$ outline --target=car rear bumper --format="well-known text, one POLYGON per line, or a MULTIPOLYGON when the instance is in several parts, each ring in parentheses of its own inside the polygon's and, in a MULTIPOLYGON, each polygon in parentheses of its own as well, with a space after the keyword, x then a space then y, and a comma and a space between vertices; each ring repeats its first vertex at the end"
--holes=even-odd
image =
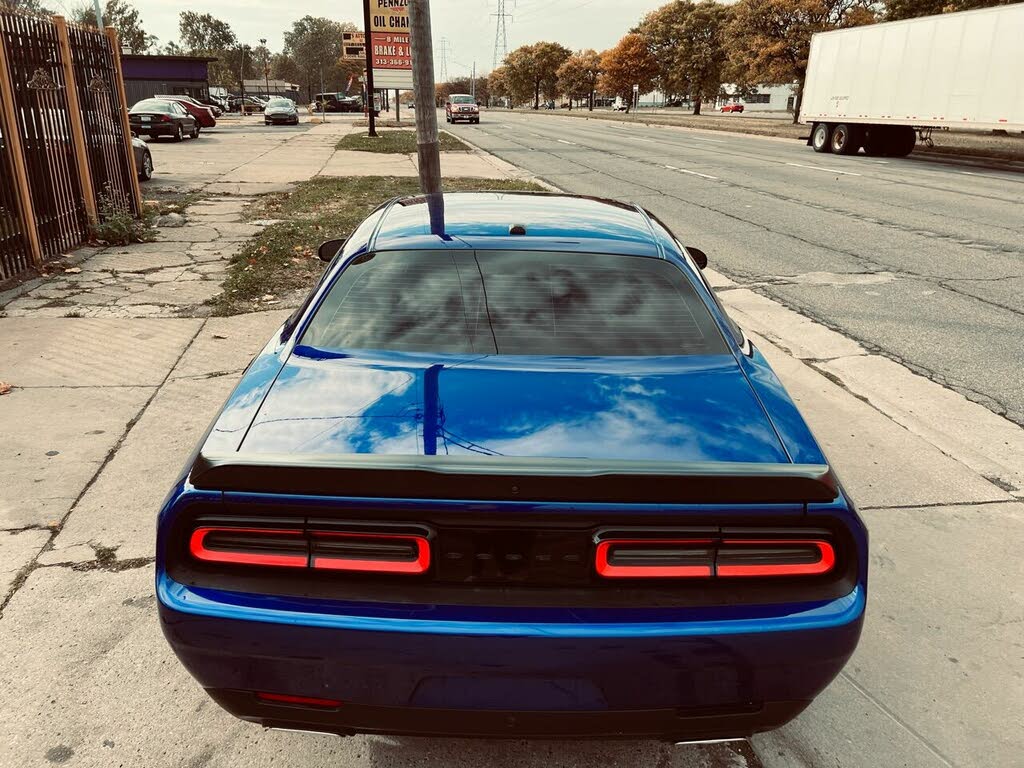
POLYGON ((157 125, 137 124, 131 124, 129 130, 140 136, 148 136, 152 137, 165 136, 171 136, 175 135, 176 129, 176 124, 157 125))
POLYGON ((437 606, 422 606, 417 619, 395 618, 394 612, 361 605, 339 613, 297 612, 289 601, 185 587, 161 572, 156 583, 163 631, 181 661, 218 702, 241 718, 266 725, 314 730, 460 736, 651 737, 679 740, 743 736, 780 726, 800 712, 839 672, 857 645, 863 617, 864 593, 861 587, 846 597, 780 613, 763 606, 744 619, 704 619, 689 621, 599 624, 577 622, 446 621, 437 606), (342 705, 329 708, 262 702, 255 691, 338 700, 342 705))

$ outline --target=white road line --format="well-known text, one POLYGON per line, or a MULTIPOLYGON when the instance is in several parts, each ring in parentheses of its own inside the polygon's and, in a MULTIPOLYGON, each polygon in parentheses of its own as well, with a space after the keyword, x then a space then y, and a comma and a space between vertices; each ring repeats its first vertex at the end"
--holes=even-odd
POLYGON ((680 169, 674 166, 670 165, 664 165, 664 168, 675 171, 681 170, 680 169))
POLYGON ((710 142, 717 143, 725 143, 724 140, 720 140, 700 137, 694 136, 690 136, 686 137, 693 140, 710 142))
POLYGON ((654 141, 655 140, 638 137, 632 137, 632 140, 637 141, 649 143, 654 143, 654 141))
POLYGON ((574 146, 577 146, 577 144, 573 142, 562 139, 557 139, 558 142, 561 143, 574 146))
POLYGON ((707 179, 712 180, 718 180, 718 177, 713 176, 697 172, 685 169, 678 169, 683 173, 696 176, 707 179))
POLYGON ((797 167, 845 175, 858 176, 862 176, 862 174, 824 167, 804 165, 790 162, 791 163, 785 163, 789 166, 797 167))

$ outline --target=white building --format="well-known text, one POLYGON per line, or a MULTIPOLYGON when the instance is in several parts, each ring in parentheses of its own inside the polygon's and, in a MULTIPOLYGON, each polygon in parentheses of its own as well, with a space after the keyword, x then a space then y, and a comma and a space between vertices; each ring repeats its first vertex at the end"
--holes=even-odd
POLYGON ((744 111, 793 111, 796 93, 796 85, 771 86, 756 86, 757 93, 742 97, 735 95, 735 85, 727 84, 721 88, 728 96, 724 98, 719 98, 715 105, 717 109, 728 103, 739 103, 744 105, 744 111))

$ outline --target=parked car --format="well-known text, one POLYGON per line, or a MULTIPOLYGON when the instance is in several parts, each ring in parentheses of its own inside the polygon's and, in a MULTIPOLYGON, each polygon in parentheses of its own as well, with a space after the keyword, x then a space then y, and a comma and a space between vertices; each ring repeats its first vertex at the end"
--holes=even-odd
POLYGON ((733 103, 729 104, 725 104, 719 109, 723 113, 740 113, 744 112, 744 105, 739 103, 733 103))
POLYGON ((141 139, 137 135, 133 134, 131 138, 136 169, 139 179, 143 181, 151 179, 154 171, 154 167, 151 152, 147 144, 141 139))
POLYGON ((205 105, 201 104, 191 97, 180 95, 158 95, 153 98, 174 101, 178 103, 195 118, 201 128, 212 128, 216 126, 216 119, 211 108, 205 105))
POLYGON ((202 96, 198 97, 194 97, 196 101, 203 105, 210 107, 213 112, 215 118, 221 117, 226 110, 226 104, 223 102, 211 96, 202 96))
POLYGON ((464 121, 475 124, 480 123, 480 111, 475 99, 472 95, 464 94, 453 94, 448 97, 445 107, 446 117, 446 122, 453 124, 460 121, 464 121))
POLYGON ((167 136, 179 142, 185 136, 195 139, 200 136, 200 126, 196 120, 179 102, 161 99, 146 99, 135 104, 129 112, 130 131, 140 136, 160 137, 167 136))
POLYGON ((272 98, 267 104, 264 110, 265 125, 281 124, 299 125, 299 116, 294 102, 286 98, 272 98))
POLYGON ((798 410, 758 348, 726 315, 701 271, 708 260, 642 208, 610 200, 549 194, 458 193, 399 198, 379 207, 346 239, 323 243, 319 256, 330 263, 315 289, 253 360, 176 483, 158 517, 156 592, 163 632, 180 660, 212 698, 237 717, 266 726, 349 735, 360 732, 481 737, 637 737, 684 741, 741 737, 780 726, 800 713, 842 669, 857 645, 864 616, 869 552, 865 528, 798 410))
POLYGON ((229 103, 231 112, 242 112, 244 107, 244 114, 250 114, 256 112, 262 112, 265 107, 265 102, 257 97, 251 96, 239 97, 241 96, 231 97, 229 103))

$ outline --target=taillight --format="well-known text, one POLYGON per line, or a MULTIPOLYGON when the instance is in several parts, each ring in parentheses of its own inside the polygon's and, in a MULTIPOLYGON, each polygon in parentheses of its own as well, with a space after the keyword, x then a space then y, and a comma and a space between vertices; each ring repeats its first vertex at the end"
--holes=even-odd
POLYGON ((409 535, 339 532, 313 532, 311 567, 318 569, 357 572, 415 574, 425 573, 430 567, 430 545, 426 537, 409 535))
POLYGON ((716 561, 716 575, 720 577, 812 576, 823 575, 832 570, 836 560, 834 548, 829 542, 820 540, 737 540, 725 539, 718 550, 716 561))
POLYGON ((611 579, 637 578, 660 579, 687 579, 791 577, 808 577, 826 575, 835 568, 837 558, 834 546, 824 538, 770 537, 732 537, 728 535, 710 538, 689 538, 672 536, 665 532, 626 536, 624 531, 605 531, 596 536, 595 569, 598 575, 611 579))
POLYGON ((430 531, 418 526, 403 526, 400 533, 358 529, 345 531, 296 528, 277 528, 233 527, 226 525, 201 525, 193 530, 189 538, 189 552, 194 559, 204 562, 239 565, 314 569, 351 572, 411 575, 425 574, 431 565, 430 531))
POLYGON ((278 567, 304 568, 308 566, 309 558, 307 540, 301 530, 290 530, 238 528, 201 527, 193 530, 189 543, 190 552, 194 558, 206 562, 278 567))
POLYGON ((664 539, 656 540, 634 539, 611 539, 598 542, 596 554, 596 568, 599 575, 609 578, 705 578, 713 575, 714 558, 713 539, 664 539))
POLYGON ((339 700, 300 696, 267 692, 256 692, 256 697, 259 701, 271 704, 332 709, 340 707, 344 703, 339 700))

